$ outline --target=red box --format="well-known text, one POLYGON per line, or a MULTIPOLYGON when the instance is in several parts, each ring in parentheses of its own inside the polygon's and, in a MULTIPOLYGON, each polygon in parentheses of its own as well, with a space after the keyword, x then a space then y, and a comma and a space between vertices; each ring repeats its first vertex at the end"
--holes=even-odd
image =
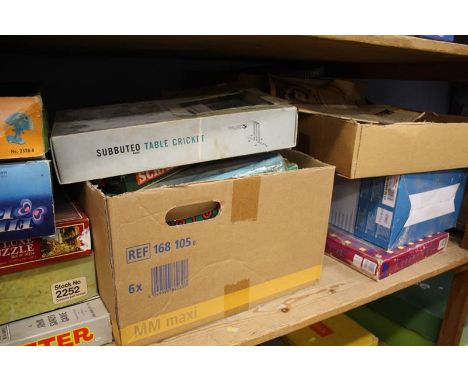
POLYGON ((6 241, 0 242, 0 275, 38 267, 44 265, 91 255, 91 238, 89 226, 89 219, 68 197, 63 194, 59 194, 55 199, 55 209, 56 231, 54 236, 40 238, 6 241))
POLYGON ((329 255, 359 271, 367 276, 376 280, 382 279, 445 249, 447 245, 449 234, 446 232, 437 233, 421 239, 416 242, 411 242, 404 246, 397 247, 391 250, 386 250, 354 236, 335 227, 329 226, 325 251, 329 255))

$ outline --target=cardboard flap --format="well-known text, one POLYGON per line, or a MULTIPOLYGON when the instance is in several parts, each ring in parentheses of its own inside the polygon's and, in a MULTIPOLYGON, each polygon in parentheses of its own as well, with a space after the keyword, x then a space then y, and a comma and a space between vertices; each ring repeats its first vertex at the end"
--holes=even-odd
POLYGON ((328 116, 345 120, 351 120, 362 123, 383 124, 391 124, 405 122, 418 122, 425 113, 423 113, 382 105, 371 105, 362 107, 358 107, 345 105, 334 105, 333 107, 316 105, 297 105, 298 109, 300 113, 318 115, 328 116))

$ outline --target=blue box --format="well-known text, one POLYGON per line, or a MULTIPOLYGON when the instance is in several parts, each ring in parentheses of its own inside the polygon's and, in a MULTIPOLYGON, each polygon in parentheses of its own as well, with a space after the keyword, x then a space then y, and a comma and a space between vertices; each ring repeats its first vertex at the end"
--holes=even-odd
POLYGON ((346 180, 342 178, 335 184, 330 223, 353 234, 358 237, 375 244, 385 249, 389 249, 408 244, 430 235, 455 227, 457 219, 461 206, 468 174, 468 169, 452 170, 363 179, 359 180, 346 180))
POLYGON ((0 163, 0 242, 4 241, 25 239, 30 238, 55 235, 55 223, 51 176, 49 161, 45 160, 20 162, 0 163))

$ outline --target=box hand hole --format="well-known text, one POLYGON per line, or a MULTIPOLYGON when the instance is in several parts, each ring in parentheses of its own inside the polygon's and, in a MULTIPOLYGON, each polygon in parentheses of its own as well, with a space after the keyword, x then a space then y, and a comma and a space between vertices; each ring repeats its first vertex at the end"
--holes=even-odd
POLYGON ((213 219, 219 215, 220 209, 220 202, 210 201, 208 202, 198 203, 184 206, 176 207, 170 210, 166 215, 166 222, 169 226, 173 226, 194 223, 203 221, 213 219))

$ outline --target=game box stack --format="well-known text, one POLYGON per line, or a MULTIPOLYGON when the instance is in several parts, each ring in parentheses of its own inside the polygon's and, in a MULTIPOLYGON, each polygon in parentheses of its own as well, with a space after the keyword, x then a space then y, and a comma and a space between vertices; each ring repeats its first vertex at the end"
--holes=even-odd
POLYGON ((442 251, 446 248, 449 234, 445 231, 456 226, 464 194, 468 173, 467 169, 460 169, 351 180, 336 175, 330 217, 331 223, 327 237, 326 252, 330 255, 372 278, 379 280, 399 271, 430 256, 442 251))
MULTIPOLYGON (((85 300, 97 297, 94 257, 91 248, 90 226, 88 217, 57 186, 53 193, 51 166, 46 157, 48 150, 48 129, 41 97, 37 95, 30 97, 0 97, 0 313, 0 344, 20 344, 50 334, 51 326, 58 325, 56 329, 70 329, 62 324, 67 312, 55 310, 70 307, 68 312, 78 326, 83 324, 76 312, 83 311, 85 305, 69 307, 77 303, 89 304, 85 300), (43 315, 32 332, 31 322, 36 315, 43 315), (50 320, 48 326, 41 324, 50 320)), ((98 344, 103 342, 91 340, 91 333, 86 337, 88 341, 81 341, 72 334, 54 342, 41 341, 41 345, 77 344, 85 343, 98 344)), ((95 300, 88 305, 82 318, 88 320, 100 308, 95 300)), ((107 322, 107 336, 98 336, 103 340, 108 339, 112 330, 107 322)), ((103 323, 99 329, 106 328, 103 323)))

